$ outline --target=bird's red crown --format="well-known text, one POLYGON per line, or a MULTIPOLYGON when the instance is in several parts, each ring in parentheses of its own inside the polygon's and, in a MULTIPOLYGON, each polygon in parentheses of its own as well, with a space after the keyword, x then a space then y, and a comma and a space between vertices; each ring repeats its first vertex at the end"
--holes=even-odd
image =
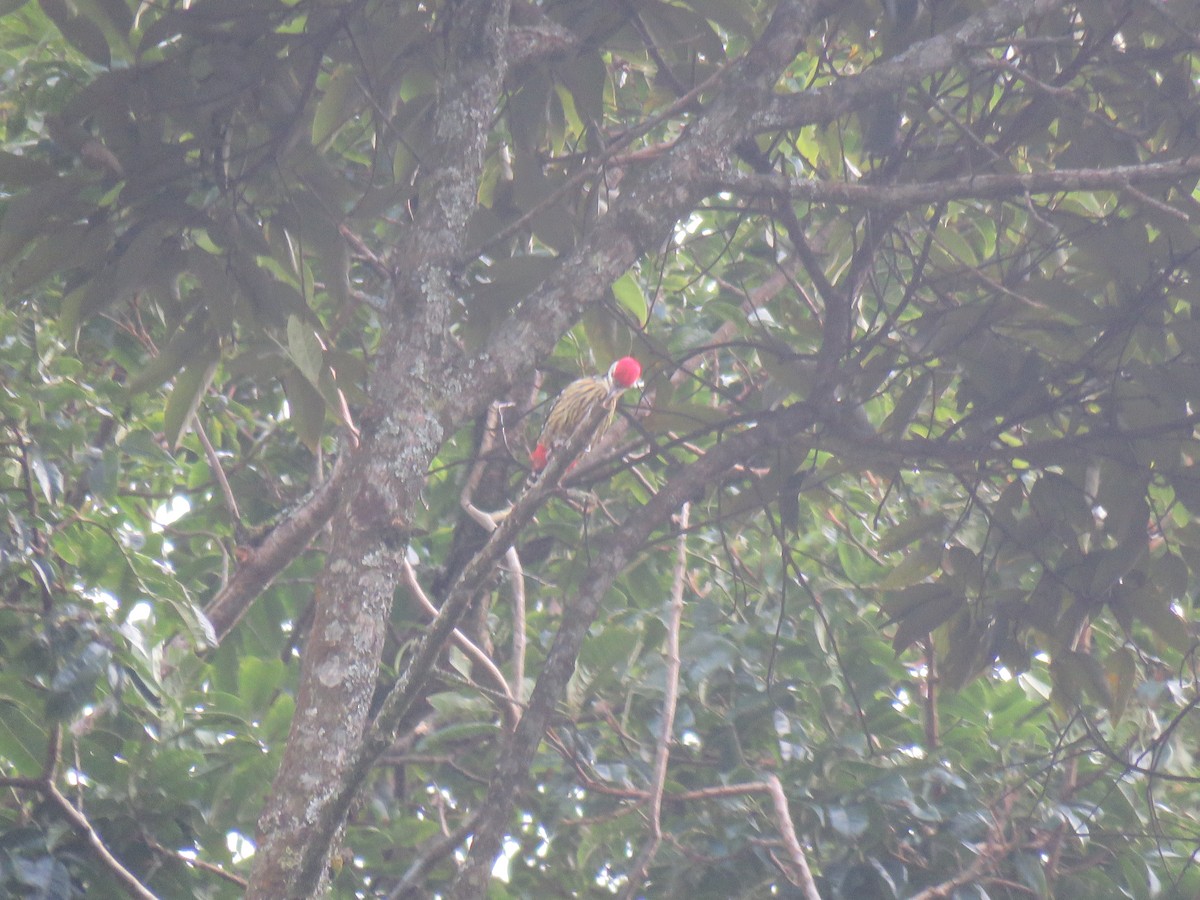
POLYGON ((627 389, 635 385, 640 380, 642 368, 640 363, 634 357, 628 356, 618 360, 612 365, 609 374, 613 382, 622 388, 627 389))

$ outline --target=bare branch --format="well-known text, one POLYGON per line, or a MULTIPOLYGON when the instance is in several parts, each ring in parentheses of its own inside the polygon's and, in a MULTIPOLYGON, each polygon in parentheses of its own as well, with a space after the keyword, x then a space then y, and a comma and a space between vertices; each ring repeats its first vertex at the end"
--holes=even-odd
POLYGON ((899 209, 959 199, 991 199, 1017 196, 1097 190, 1130 190, 1133 185, 1175 181, 1200 175, 1200 155, 1179 160, 1095 169, 1068 169, 1020 174, 977 175, 924 183, 900 184, 876 184, 822 181, 743 172, 728 172, 714 178, 710 185, 713 190, 726 189, 749 195, 764 195, 788 199, 875 209, 899 209))
POLYGON ((800 887, 806 900, 821 900, 819 892, 808 864, 806 855, 797 837, 790 813, 787 798, 780 780, 774 773, 769 773, 765 779, 773 802, 777 825, 789 855, 791 864, 795 871, 789 876, 793 883, 800 887))
POLYGON ((573 672, 580 647, 612 582, 642 547, 653 531, 667 521, 670 515, 706 487, 719 482, 728 468, 763 448, 794 440, 795 433, 812 422, 812 410, 807 404, 797 404, 761 420, 757 426, 727 438, 707 454, 687 465, 629 518, 619 530, 598 538, 592 552, 592 564, 580 580, 581 590, 569 603, 569 614, 564 616, 520 723, 498 762, 467 863, 448 896, 461 900, 470 900, 483 892, 506 825, 513 800, 563 690, 573 672))
MULTIPOLYGON (((324 859, 322 855, 333 842, 358 790, 375 764, 391 745, 400 722, 422 696, 435 670, 435 664, 465 612, 480 580, 488 574, 528 522, 575 457, 580 453, 601 419, 609 410, 597 404, 560 451, 551 460, 542 477, 529 488, 500 520, 488 541, 458 576, 440 610, 423 637, 402 675, 385 700, 344 769, 344 774, 331 782, 326 802, 307 824, 305 845, 297 851, 300 858, 297 863, 313 878, 321 873, 324 859)), ((396 567, 402 571, 405 564, 401 556, 396 567)))
POLYGON ((302 552, 331 517, 341 497, 341 489, 348 469, 344 452, 338 459, 328 477, 304 503, 275 527, 259 545, 244 550, 233 576, 205 607, 204 612, 211 623, 218 644, 233 629, 252 603, 293 560, 302 552))
POLYGON ((68 798, 61 793, 52 781, 47 781, 42 793, 73 827, 85 836, 93 852, 104 865, 125 888, 131 896, 144 900, 156 900, 156 895, 151 892, 113 856, 86 816, 71 803, 68 798))
MULTIPOLYGON (((512 599, 513 633, 513 665, 514 669, 512 695, 520 702, 523 692, 526 646, 525 586, 523 569, 517 549, 514 544, 506 550, 505 557, 512 599)), ((477 508, 472 501, 473 494, 481 479, 488 455, 498 442, 500 427, 500 408, 494 403, 489 407, 483 436, 476 454, 476 458, 460 495, 460 505, 472 519, 487 531, 492 532, 498 527, 497 518, 503 518, 503 514, 489 513, 477 508)))
POLYGON ((526 601, 524 573, 518 552, 515 545, 509 547, 505 554, 508 576, 512 598, 512 644, 514 693, 519 702, 524 695, 525 663, 527 649, 526 622, 526 601))
POLYGON ((420 886, 420 879, 441 860, 450 854, 469 837, 477 819, 477 814, 472 814, 456 829, 448 834, 433 838, 425 845, 388 896, 388 900, 401 900, 426 896, 420 886))
POLYGON ((233 522, 237 524, 241 524, 241 515, 235 498, 216 451, 208 437, 198 412, 194 416, 194 426, 196 434, 202 446, 211 471, 220 488, 224 502, 233 522))
POLYGON ((661 812, 678 698, 681 663, 679 647, 687 568, 686 544, 690 504, 684 503, 678 516, 677 562, 673 576, 664 653, 666 661, 665 686, 660 731, 656 746, 649 805, 650 835, 630 872, 622 897, 626 900, 632 900, 638 893, 662 839, 661 812))
POLYGON ((213 875, 239 887, 243 889, 249 884, 246 879, 233 873, 229 872, 217 865, 195 857, 189 856, 165 846, 153 839, 147 839, 147 844, 155 853, 191 868, 213 875))
POLYGON ((898 88, 939 72, 955 64, 966 52, 1002 39, 1008 40, 1014 31, 1032 18, 1052 13, 1062 7, 1058 0, 999 0, 988 5, 986 11, 963 21, 951 32, 917 42, 892 59, 871 66, 855 76, 842 79, 833 84, 775 97, 768 108, 754 118, 754 125, 759 132, 793 129, 816 123, 826 123, 863 107, 875 100, 893 96, 898 88))
MULTIPOLYGON (((503 708, 507 724, 512 728, 520 717, 520 709, 516 699, 503 675, 489 656, 456 627, 451 634, 451 640, 474 662, 486 671, 498 689, 508 702, 503 708)), ((403 564, 402 572, 404 583, 415 600, 431 619, 436 619, 440 612, 425 593, 421 586, 413 568, 406 560, 403 564)))
POLYGON ((987 844, 977 847, 977 855, 970 865, 951 878, 911 896, 911 900, 944 900, 954 895, 956 889, 977 880, 993 866, 996 860, 996 851, 1007 852, 1007 847, 994 848, 987 844))
POLYGON ((151 892, 112 854, 88 819, 59 789, 55 781, 59 767, 62 744, 62 726, 55 725, 50 728, 43 771, 36 777, 5 777, 0 780, 0 784, 8 787, 35 791, 47 800, 67 821, 74 830, 84 835, 93 852, 100 861, 126 889, 130 896, 146 900, 156 900, 156 896, 151 892))

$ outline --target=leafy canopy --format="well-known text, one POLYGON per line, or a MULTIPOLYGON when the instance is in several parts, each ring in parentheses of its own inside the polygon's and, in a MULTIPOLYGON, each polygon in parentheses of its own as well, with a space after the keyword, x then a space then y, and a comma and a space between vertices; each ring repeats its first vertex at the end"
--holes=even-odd
POLYGON ((497 863, 488 896, 1128 897, 1197 896, 1195 612, 1200 506, 1200 241, 1197 175, 1200 8, 1151 0, 812 4, 721 0, 485 4, 346 1, 0 2, 0 784, 0 893, 18 896, 241 896, 272 896, 274 870, 330 882, 338 896, 472 896, 465 872, 497 863), (513 518, 514 551, 471 565, 488 535, 475 515, 518 499, 546 396, 628 354, 647 372, 606 437, 562 481, 543 481, 536 519, 513 518), (344 841, 286 812, 289 801, 321 810, 335 784, 350 797, 344 841), (429 643, 429 608, 463 597, 453 642, 429 643))

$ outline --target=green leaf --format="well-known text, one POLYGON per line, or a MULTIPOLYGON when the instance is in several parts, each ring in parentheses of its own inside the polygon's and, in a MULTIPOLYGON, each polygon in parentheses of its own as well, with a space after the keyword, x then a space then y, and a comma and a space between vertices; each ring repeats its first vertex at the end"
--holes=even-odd
POLYGON ((924 581, 939 569, 943 555, 943 549, 939 543, 929 542, 907 553, 899 564, 890 569, 876 585, 879 590, 892 591, 912 586, 924 581))
POLYGON ((1174 612, 1168 604, 1160 602, 1141 602, 1132 610, 1135 617, 1149 628, 1165 644, 1182 654, 1190 654, 1196 647, 1196 636, 1191 625, 1174 612))
POLYGON ((1113 709, 1114 701, 1104 669, 1096 658, 1088 653, 1070 650, 1062 650, 1055 654, 1051 666, 1051 675, 1055 690, 1068 702, 1068 708, 1081 704, 1084 692, 1108 709, 1113 709))
POLYGON ((1032 892, 1032 896, 1036 897, 1040 900, 1050 900, 1051 896, 1041 858, 1035 853, 1016 853, 1014 862, 1021 884, 1025 885, 1032 892))
POLYGON ((325 367, 321 343, 311 327, 302 322, 296 315, 288 316, 287 324, 288 354, 298 369, 312 385, 319 386, 321 373, 325 367))
POLYGON ((939 532, 945 528, 946 522, 944 514, 940 512, 932 512, 906 518, 883 534, 876 544, 876 549, 883 554, 899 550, 920 539, 935 532, 939 532))
POLYGON ((29 463, 30 469, 43 495, 49 503, 56 504, 63 491, 63 477, 60 468, 52 461, 45 458, 41 449, 35 446, 29 450, 29 463))
POLYGON ((1091 580, 1090 595, 1101 596, 1120 580, 1140 565, 1149 552, 1149 542, 1144 528, 1140 534, 1136 534, 1119 543, 1116 547, 1097 551, 1098 560, 1091 580))
POLYGON ((128 383, 127 389, 131 395, 156 388, 166 382, 185 366, 198 358, 213 359, 219 351, 213 339, 208 332, 206 318, 200 314, 189 319, 183 328, 179 329, 158 355, 152 358, 128 383))
POLYGON ((511 309, 534 290, 559 264, 557 260, 544 256, 520 256, 497 261, 486 270, 487 281, 482 281, 475 286, 467 301, 467 322, 465 330, 469 343, 481 342, 491 335, 494 328, 511 309))
POLYGON ((612 285, 612 293, 620 305, 629 312, 636 322, 641 323, 645 322, 648 312, 647 302, 640 285, 632 272, 627 272, 612 285))
POLYGON ((106 225, 90 225, 79 223, 72 223, 36 240, 26 255, 14 266, 9 286, 14 293, 21 293, 39 284, 50 276, 62 272, 91 269, 102 263, 111 247, 112 228, 106 225))
POLYGON ((756 34, 756 28, 747 17, 747 13, 751 11, 750 7, 736 0, 687 0, 687 5, 722 27, 747 37, 756 34))
POLYGON ((92 210, 94 206, 80 196, 88 185, 86 176, 78 172, 73 172, 47 183, 40 183, 37 188, 18 195, 9 201, 0 220, 0 270, 7 269, 18 259, 21 250, 36 236, 52 233, 59 224, 73 221, 92 210))
POLYGON ((545 141, 548 123, 547 112, 548 99, 552 86, 544 71, 535 71, 529 78, 525 79, 520 88, 508 97, 507 112, 510 130, 515 144, 522 153, 531 151, 542 146, 545 141))
POLYGON ((904 433, 924 402, 930 395, 932 376, 928 373, 921 373, 896 400, 892 410, 880 427, 880 433, 900 435, 904 433))
POLYGON ((85 55, 101 66, 107 68, 111 63, 110 49, 103 30, 89 19, 76 13, 65 0, 39 0, 40 5, 45 13, 56 25, 68 41, 85 55))
POLYGON ((163 426, 164 440, 173 450, 178 448, 186 431, 190 426, 202 400, 216 373, 219 360, 215 358, 200 358, 188 364, 177 377, 164 413, 163 426))
POLYGON ((358 76, 355 68, 348 65, 340 65, 335 68, 326 82, 323 93, 315 108, 311 132, 312 144, 317 147, 322 147, 355 112, 358 95, 356 80, 358 76))
POLYGON ((930 584, 920 584, 894 592, 889 592, 885 597, 883 606, 897 627, 892 643, 893 650, 898 654, 942 625, 957 613, 965 602, 965 597, 948 583, 939 582, 930 584))
POLYGON ((1093 518, 1087 496, 1080 488, 1064 476, 1052 472, 1042 473, 1030 492, 1029 502, 1035 513, 1044 521, 1064 521, 1072 528, 1081 533, 1090 530, 1093 526, 1093 518))
POLYGON ((266 709, 270 704, 271 699, 279 689, 287 670, 283 662, 277 659, 263 659, 255 657, 247 657, 240 662, 238 676, 239 694, 246 703, 250 710, 266 709))
POLYGON ((828 818, 830 826, 841 835, 848 838, 857 838, 866 832, 870 824, 869 816, 863 807, 856 805, 852 806, 838 806, 828 809, 828 818))
POLYGON ((0 679, 0 757, 13 767, 16 772, 31 777, 36 776, 41 770, 44 759, 44 721, 40 709, 35 713, 28 708, 23 701, 28 695, 27 691, 13 688, 17 687, 0 679))
POLYGON ((579 116, 585 125, 596 125, 602 122, 604 117, 604 95, 607 76, 607 70, 601 55, 594 51, 585 51, 575 56, 569 65, 556 66, 555 75, 564 83, 574 99, 574 105, 579 116))
POLYGON ((281 375, 288 402, 289 410, 297 436, 303 444, 313 452, 317 450, 324 432, 326 405, 321 393, 307 378, 301 375, 297 369, 288 369, 281 375))

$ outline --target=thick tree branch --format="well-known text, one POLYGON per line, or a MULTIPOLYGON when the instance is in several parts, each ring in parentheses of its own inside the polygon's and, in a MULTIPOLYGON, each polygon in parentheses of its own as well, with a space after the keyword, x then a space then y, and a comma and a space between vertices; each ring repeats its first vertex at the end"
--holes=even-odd
POLYGON ((272 530, 261 543, 240 553, 238 567, 230 579, 205 607, 204 612, 211 623, 216 641, 220 643, 236 625, 252 603, 271 583, 278 574, 299 556, 330 518, 337 507, 347 468, 344 453, 338 459, 328 477, 304 503, 272 530))
POLYGON ((258 854, 247 897, 265 900, 312 896, 322 891, 329 854, 343 825, 350 795, 361 781, 346 774, 365 724, 376 682, 389 612, 404 557, 407 524, 431 459, 445 437, 445 401, 469 387, 447 381, 446 370, 458 347, 450 333, 459 292, 452 263, 460 251, 476 196, 487 140, 507 66, 504 45, 509 13, 508 0, 449 3, 445 9, 445 54, 432 130, 437 162, 422 182, 420 212, 396 255, 397 284, 385 315, 383 344, 370 388, 362 445, 348 462, 346 502, 335 520, 330 552, 316 590, 314 622, 303 655, 297 706, 282 763, 259 822, 258 854))
MULTIPOLYGON (((329 784, 324 806, 312 811, 304 829, 306 843, 290 854, 295 864, 314 878, 321 872, 330 847, 343 823, 352 801, 374 765, 392 744, 401 721, 423 695, 436 670, 436 664, 473 597, 481 580, 486 577, 520 532, 528 523, 573 459, 577 458, 601 419, 609 411, 602 405, 597 405, 547 467, 539 481, 530 487, 503 518, 485 545, 457 577, 440 609, 413 654, 400 678, 384 700, 373 722, 356 746, 346 748, 348 757, 339 770, 340 776, 329 784)), ((402 557, 397 562, 398 571, 403 571, 405 562, 402 557)), ((333 779, 333 772, 324 777, 333 779)))
POLYGON ((818 0, 790 0, 779 7, 759 44, 715 80, 715 99, 672 147, 640 173, 628 178, 608 213, 534 294, 519 306, 514 316, 497 327, 481 355, 461 365, 483 383, 509 384, 528 372, 534 361, 550 351, 560 336, 575 323, 588 304, 607 293, 611 284, 633 265, 640 255, 665 240, 671 227, 704 196, 705 177, 731 168, 735 149, 755 111, 768 102, 780 72, 789 64, 814 21, 835 4, 818 0))
POLYGON ((966 19, 952 31, 916 43, 892 59, 872 65, 859 74, 808 91, 777 96, 753 118, 753 127, 759 131, 773 131, 797 128, 812 124, 826 123, 862 108, 873 101, 893 96, 899 86, 914 84, 957 63, 969 52, 1000 40, 1005 40, 1031 19, 1060 10, 1063 5, 1055 0, 997 0, 983 13, 966 19))
MULTIPOLYGON (((1122 190, 1135 185, 1175 181, 1200 176, 1200 156, 1189 156, 1184 159, 1096 169, 1064 169, 1042 172, 978 175, 921 183, 884 185, 799 179, 738 171, 723 173, 709 183, 709 190, 731 190, 747 196, 762 196, 871 209, 893 210, 962 199, 999 199, 1022 195, 1104 190, 1122 190)), ((1185 185, 1180 188, 1190 193, 1192 185, 1185 185)))

